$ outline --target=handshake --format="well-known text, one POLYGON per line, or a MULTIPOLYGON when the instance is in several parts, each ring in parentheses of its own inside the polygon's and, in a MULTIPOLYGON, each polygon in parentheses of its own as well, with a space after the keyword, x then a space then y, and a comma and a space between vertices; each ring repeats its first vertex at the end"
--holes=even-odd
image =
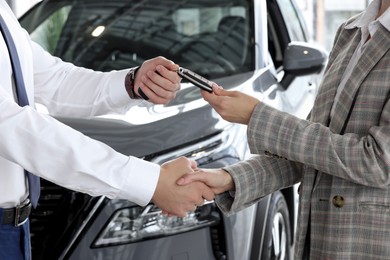
MULTIPOLYGON (((213 200, 216 195, 235 188, 234 182, 230 174, 222 169, 199 169, 194 161, 182 157, 166 163, 161 166, 159 180, 154 194, 152 200, 164 213, 181 217, 187 216, 187 212, 195 210, 197 206, 202 206, 205 200, 213 200)), ((225 120, 246 125, 248 124, 253 110, 260 101, 254 97, 238 91, 228 91, 219 86, 215 83, 211 82, 212 88, 212 92, 202 91, 202 96, 216 111, 225 120)))
POLYGON ((199 206, 203 205, 205 200, 213 200, 216 195, 226 191, 234 189, 234 183, 232 177, 225 171, 221 169, 198 169, 196 162, 183 157, 179 158, 165 163, 160 167, 160 176, 152 200, 156 206, 162 209, 163 213, 180 217, 185 217, 189 211, 193 211, 199 206))

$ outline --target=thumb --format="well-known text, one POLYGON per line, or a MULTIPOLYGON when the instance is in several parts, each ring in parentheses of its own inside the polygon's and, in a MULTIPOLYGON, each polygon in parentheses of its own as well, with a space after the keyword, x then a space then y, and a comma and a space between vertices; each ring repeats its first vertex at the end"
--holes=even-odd
POLYGON ((220 86, 216 84, 213 84, 213 92, 218 96, 231 96, 231 91, 228 91, 224 89, 220 86))
POLYGON ((181 185, 181 186, 189 184, 196 181, 202 181, 202 174, 194 173, 187 173, 178 179, 176 183, 177 185, 181 185))

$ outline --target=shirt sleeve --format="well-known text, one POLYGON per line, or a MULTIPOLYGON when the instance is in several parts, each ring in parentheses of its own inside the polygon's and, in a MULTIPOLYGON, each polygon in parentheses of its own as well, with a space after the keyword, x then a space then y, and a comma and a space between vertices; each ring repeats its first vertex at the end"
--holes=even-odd
POLYGON ((33 41, 31 41, 32 56, 34 71, 34 83, 35 101, 46 106, 50 114, 56 116, 71 116, 84 117, 88 118, 94 116, 102 115, 110 113, 123 114, 132 106, 139 105, 143 100, 135 100, 130 98, 125 88, 125 78, 128 70, 124 70, 107 72, 100 72, 75 66, 49 54, 33 41))
POLYGON ((58 121, 50 116, 39 113, 29 106, 23 107, 18 106, 7 92, 0 88, 0 129, 4 129, 0 133, 0 156, 19 165, 30 172, 64 187, 89 194, 93 196, 104 195, 110 198, 117 198, 130 200, 140 205, 145 205, 151 200, 159 177, 159 166, 155 164, 133 157, 129 157, 119 153, 103 143, 92 139, 58 121))

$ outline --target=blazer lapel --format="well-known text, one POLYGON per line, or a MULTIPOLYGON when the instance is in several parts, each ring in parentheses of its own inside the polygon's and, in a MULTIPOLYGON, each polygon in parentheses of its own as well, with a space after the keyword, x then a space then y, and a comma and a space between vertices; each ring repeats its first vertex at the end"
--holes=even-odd
POLYGON ((338 87, 341 81, 342 77, 349 62, 361 38, 360 30, 345 30, 337 41, 336 41, 329 59, 329 65, 324 75, 323 80, 315 101, 316 106, 313 107, 310 120, 328 126, 330 121, 330 113, 338 87))
POLYGON ((335 113, 331 119, 329 127, 335 133, 339 133, 343 134, 343 132, 347 123, 360 87, 363 81, 378 62, 390 48, 389 43, 390 34, 388 30, 382 26, 381 26, 368 43, 363 51, 362 55, 357 64, 353 69, 352 73, 340 95, 335 105, 335 113))
MULTIPOLYGON (((349 35, 352 39, 349 45, 345 42, 341 43, 346 45, 341 45, 337 43, 338 47, 345 48, 346 53, 343 55, 341 50, 334 60, 335 62, 330 72, 336 74, 336 80, 332 80, 332 74, 328 75, 326 82, 324 82, 325 90, 321 91, 323 96, 321 102, 327 105, 322 107, 323 111, 319 110, 315 115, 319 116, 315 122, 319 122, 329 126, 330 130, 335 133, 339 133, 344 130, 346 124, 354 103, 355 97, 361 84, 375 65, 387 51, 390 47, 388 44, 390 36, 390 33, 385 28, 381 26, 367 45, 352 73, 350 78, 342 92, 340 94, 339 99, 335 105, 335 115, 330 119, 330 112, 332 107, 336 92, 346 68, 361 38, 360 30, 354 35, 349 35)), ((321 178, 321 173, 317 172, 313 190, 315 190, 321 178)), ((321 104, 317 99, 317 104, 321 104)))
MULTIPOLYGON (((324 74, 323 81, 316 98, 315 105, 313 108, 310 120, 328 126, 331 122, 330 116, 338 86, 339 86, 347 66, 351 58, 361 39, 361 32, 359 29, 346 30, 341 34, 340 38, 336 41, 329 59, 329 64, 326 73, 324 74)), ((318 171, 314 171, 314 176, 312 184, 311 182, 312 191, 315 190, 321 178, 322 173, 318 171)))

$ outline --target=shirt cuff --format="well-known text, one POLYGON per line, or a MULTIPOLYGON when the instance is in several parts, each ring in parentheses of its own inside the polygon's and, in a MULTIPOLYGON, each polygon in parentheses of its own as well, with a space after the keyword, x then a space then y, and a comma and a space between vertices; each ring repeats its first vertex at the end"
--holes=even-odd
POLYGON ((128 176, 124 183, 120 192, 118 193, 117 198, 122 199, 126 199, 135 203, 139 205, 144 206, 148 204, 151 200, 156 188, 159 177, 160 171, 160 166, 156 164, 131 156, 129 162, 130 167, 128 176))
POLYGON ((109 93, 110 99, 115 106, 116 107, 124 107, 129 106, 129 104, 135 105, 141 103, 142 103, 142 99, 138 100, 134 99, 132 100, 129 95, 125 87, 125 79, 127 74, 129 70, 127 68, 126 70, 114 71, 111 72, 112 77, 110 83, 111 81, 111 85, 109 89, 109 93))

